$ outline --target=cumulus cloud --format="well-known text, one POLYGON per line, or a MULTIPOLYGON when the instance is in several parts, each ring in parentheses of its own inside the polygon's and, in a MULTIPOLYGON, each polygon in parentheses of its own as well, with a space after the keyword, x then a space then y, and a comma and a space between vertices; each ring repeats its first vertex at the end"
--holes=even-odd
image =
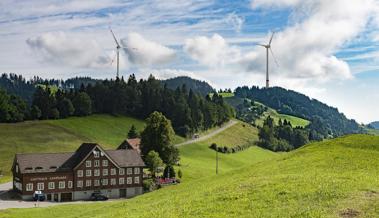
POLYGON ((44 61, 62 65, 67 65, 73 67, 77 67, 82 68, 86 67, 93 68, 98 68, 109 67, 111 60, 109 56, 104 54, 104 52, 95 40, 89 40, 82 37, 78 38, 77 36, 72 35, 68 35, 63 32, 48 32, 50 33, 45 33, 36 37, 28 38, 26 41, 27 45, 44 61))
POLYGON ((128 57, 129 62, 136 65, 143 66, 147 66, 163 64, 167 63, 173 60, 176 56, 174 50, 160 44, 156 42, 146 39, 141 35, 137 33, 129 33, 126 39, 122 39, 121 42, 128 57))
MULTIPOLYGON (((351 78, 352 74, 348 65, 345 61, 338 59, 334 54, 343 46, 348 43, 356 37, 363 31, 370 20, 375 14, 373 9, 378 5, 374 0, 349 0, 348 2, 343 0, 307 0, 303 1, 297 0, 255 0, 251 2, 253 8, 263 8, 265 9, 274 7, 279 8, 288 7, 292 8, 292 24, 276 35, 272 43, 273 49, 280 63, 280 73, 285 74, 289 77, 329 79, 327 78, 351 78)), ((261 62, 265 53, 264 49, 258 50, 255 51, 255 58, 251 59, 249 69, 261 67, 261 62)))
POLYGON ((193 59, 204 65, 212 67, 222 66, 226 64, 234 63, 238 59, 240 51, 236 48, 232 47, 227 43, 223 37, 215 33, 212 37, 200 36, 192 38, 186 40, 184 46, 184 51, 193 59))

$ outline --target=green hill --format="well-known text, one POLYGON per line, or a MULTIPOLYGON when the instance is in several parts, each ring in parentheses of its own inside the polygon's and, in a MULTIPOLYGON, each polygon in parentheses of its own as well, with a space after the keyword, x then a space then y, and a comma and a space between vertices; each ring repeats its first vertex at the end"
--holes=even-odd
MULTIPOLYGON (((21 123, 9 124, 0 124, 0 170, 4 173, 4 177, 0 177, 0 182, 10 181, 10 170, 13 159, 15 153, 32 152, 51 152, 74 151, 82 142, 96 142, 107 148, 114 148, 125 139, 128 131, 133 123, 140 132, 144 126, 144 121, 128 117, 104 115, 93 115, 86 117, 73 117, 59 120, 31 121, 21 123)), ((180 142, 185 139, 176 136, 175 143, 180 142)))
POLYGON ((290 153, 276 154, 254 147, 244 152, 233 154, 221 155, 220 162, 221 171, 219 175, 214 175, 214 152, 201 143, 182 147, 180 151, 182 155, 182 169, 184 173, 184 179, 182 184, 161 189, 157 191, 142 195, 130 200, 124 200, 104 203, 82 204, 67 205, 47 208, 17 209, 6 210, 0 217, 130 217, 359 217, 377 217, 379 213, 379 185, 378 181, 379 173, 379 137, 366 135, 352 135, 309 145, 290 153))
MULTIPOLYGON (((291 122, 292 126, 296 127, 297 126, 305 127, 306 126, 310 123, 309 121, 301 118, 289 115, 283 114, 278 113, 277 111, 259 102, 254 101, 256 102, 253 103, 257 106, 267 107, 267 111, 262 114, 256 121, 255 124, 259 125, 260 126, 262 125, 267 116, 271 116, 277 124, 279 120, 279 119, 286 120, 291 122)), ((247 110, 244 110, 247 106, 244 106, 244 99, 233 95, 232 93, 221 93, 225 99, 226 102, 235 108, 237 112, 242 109, 244 112, 242 113, 254 113, 247 110)), ((247 99, 245 100, 249 101, 251 100, 247 99)))

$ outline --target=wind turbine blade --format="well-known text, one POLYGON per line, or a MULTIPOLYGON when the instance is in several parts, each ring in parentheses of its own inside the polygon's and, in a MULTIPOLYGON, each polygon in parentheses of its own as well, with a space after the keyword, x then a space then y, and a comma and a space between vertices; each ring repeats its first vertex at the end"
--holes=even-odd
POLYGON ((120 47, 124 49, 130 49, 138 51, 137 50, 139 49, 132 47, 120 47))
POLYGON ((271 45, 272 40, 275 33, 276 32, 273 32, 268 45, 271 45))
POLYGON ((266 47, 267 45, 262 44, 258 44, 259 46, 266 47))
POLYGON ((279 67, 279 65, 275 56, 270 46, 270 51, 276 65, 279 67))
POLYGON ((121 47, 120 46, 115 36, 115 35, 110 27, 109 26, 110 32, 111 32, 117 46, 117 47, 121 47))

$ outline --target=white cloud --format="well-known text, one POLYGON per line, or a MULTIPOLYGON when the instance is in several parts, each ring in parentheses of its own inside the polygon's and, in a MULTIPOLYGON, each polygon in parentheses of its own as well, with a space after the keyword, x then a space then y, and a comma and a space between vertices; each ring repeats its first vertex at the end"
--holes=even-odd
POLYGON ((150 40, 145 39, 143 36, 137 33, 130 33, 126 39, 121 39, 121 44, 125 47, 125 51, 128 56, 128 60, 133 64, 141 66, 145 66, 158 65, 167 63, 171 61, 175 58, 175 52, 174 50, 150 40))
POLYGON ((239 33, 241 31, 244 21, 244 19, 236 14, 237 13, 231 13, 226 17, 226 21, 227 23, 232 25, 235 31, 239 33))
MULTIPOLYGON (((292 14, 294 23, 283 30, 276 35, 272 43, 272 47, 281 66, 276 72, 294 78, 314 78, 324 80, 335 78, 351 78, 352 74, 348 65, 345 61, 338 59, 334 55, 341 47, 355 38, 364 30, 371 17, 375 16, 373 9, 377 3, 371 0, 351 0, 347 2, 343 0, 308 0, 304 1, 294 0, 271 0, 267 1, 259 0, 252 1, 252 8, 289 7, 294 9, 292 14), (304 17, 304 10, 308 15, 304 17)), ((257 59, 251 61, 250 68, 259 67, 265 53, 264 49, 255 50, 257 59)))
POLYGON ((200 63, 211 67, 215 67, 222 66, 226 64, 234 63, 238 59, 240 54, 238 49, 230 46, 223 37, 215 33, 212 37, 200 36, 188 39, 185 41, 184 50, 190 57, 200 63))
POLYGON ((110 59, 101 48, 95 40, 91 40, 71 34, 69 35, 63 32, 51 32, 49 33, 45 33, 36 37, 28 38, 26 41, 27 45, 45 62, 47 62, 62 65, 67 65, 80 68, 86 67, 91 68, 99 68, 108 67, 110 64, 110 59))

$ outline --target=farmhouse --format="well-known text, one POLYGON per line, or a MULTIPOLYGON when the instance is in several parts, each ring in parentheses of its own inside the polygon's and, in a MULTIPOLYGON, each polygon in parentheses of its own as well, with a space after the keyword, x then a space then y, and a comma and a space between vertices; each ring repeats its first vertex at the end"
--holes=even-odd
POLYGON ((144 163, 139 153, 136 149, 132 149, 121 146, 115 150, 105 150, 99 145, 95 143, 83 143, 75 152, 67 153, 46 153, 24 154, 16 154, 12 168, 13 176, 13 189, 20 194, 23 200, 30 200, 35 191, 42 191, 46 196, 46 200, 53 201, 88 200, 93 193, 100 193, 110 198, 127 198, 142 194, 142 179, 144 163))

